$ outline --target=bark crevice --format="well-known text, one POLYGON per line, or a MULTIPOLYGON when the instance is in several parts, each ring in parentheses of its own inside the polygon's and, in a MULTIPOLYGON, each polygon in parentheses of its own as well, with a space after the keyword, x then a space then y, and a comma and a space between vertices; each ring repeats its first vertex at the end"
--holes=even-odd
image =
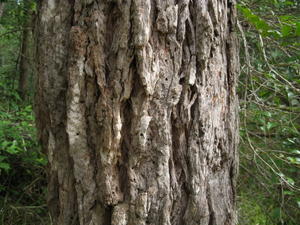
POLYGON ((71 1, 39 1, 38 52, 38 71, 40 75, 38 82, 38 126, 43 147, 49 157, 49 206, 55 225, 147 225, 212 225, 235 224, 234 191, 237 163, 237 120, 235 87, 237 73, 236 41, 232 29, 235 13, 234 4, 211 0, 203 1, 175 0, 134 0, 118 1, 75 0, 71 1), (43 56, 45 52, 49 53, 48 57, 43 56))

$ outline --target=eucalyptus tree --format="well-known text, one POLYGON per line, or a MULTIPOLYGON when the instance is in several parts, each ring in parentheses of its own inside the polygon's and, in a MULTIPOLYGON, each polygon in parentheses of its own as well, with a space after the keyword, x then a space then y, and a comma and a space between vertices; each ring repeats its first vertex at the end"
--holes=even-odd
POLYGON ((49 164, 48 204, 54 224, 65 225, 77 224, 86 225, 126 225, 144 224, 161 225, 230 225, 235 224, 235 182, 237 171, 237 144, 238 136, 236 82, 239 70, 235 25, 236 21, 235 1, 193 0, 126 0, 110 1, 88 0, 50 0, 38 2, 37 46, 38 81, 37 92, 37 123, 42 147, 48 156, 49 164))

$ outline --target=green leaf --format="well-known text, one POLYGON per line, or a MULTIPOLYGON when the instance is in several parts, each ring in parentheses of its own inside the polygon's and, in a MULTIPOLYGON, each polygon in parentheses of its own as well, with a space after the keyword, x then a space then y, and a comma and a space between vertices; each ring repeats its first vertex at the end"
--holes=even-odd
POLYGON ((1 156, 0 154, 0 162, 1 162, 6 159, 8 158, 5 156, 1 156))
POLYGON ((296 25, 295 34, 296 36, 300 36, 300 22, 297 22, 296 25))
POLYGON ((300 165, 300 158, 294 157, 287 157, 288 160, 293 164, 295 164, 300 165))
POLYGON ((292 30, 292 27, 288 25, 283 25, 281 28, 281 33, 283 37, 285 37, 289 36, 292 30))
POLYGON ((292 178, 288 177, 286 177, 287 181, 290 185, 294 185, 295 183, 295 182, 292 178))
POLYGON ((288 22, 293 19, 293 16, 289 15, 282 15, 284 16, 279 16, 280 20, 283 22, 288 22))
POLYGON ((275 208, 272 213, 273 217, 276 218, 280 218, 281 216, 281 209, 279 208, 275 208))
POLYGON ((300 156, 300 150, 294 150, 290 152, 294 154, 299 154, 300 156))
POLYGON ((278 124, 277 123, 267 122, 267 130, 269 130, 277 126, 278 124))
POLYGON ((1 143, 1 148, 4 149, 11 144, 9 143, 11 142, 9 142, 5 140, 2 142, 1 143))
POLYGON ((5 169, 3 170, 8 171, 10 169, 10 165, 8 163, 0 162, 0 169, 5 169))
POLYGON ((18 144, 16 140, 14 140, 10 146, 6 149, 7 152, 11 154, 16 154, 20 151, 22 150, 18 147, 18 144))
POLYGON ((284 191, 284 193, 283 191, 284 195, 291 195, 289 196, 296 194, 294 192, 290 191, 284 191))

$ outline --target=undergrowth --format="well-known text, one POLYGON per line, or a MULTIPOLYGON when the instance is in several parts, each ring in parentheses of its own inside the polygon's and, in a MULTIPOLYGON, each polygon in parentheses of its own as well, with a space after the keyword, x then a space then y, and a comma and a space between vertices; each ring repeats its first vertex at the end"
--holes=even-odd
POLYGON ((47 208, 45 203, 46 187, 45 171, 46 159, 41 153, 36 138, 36 130, 34 124, 34 119, 31 105, 20 106, 20 103, 12 102, 6 102, 2 99, 0 111, 0 225, 35 225, 49 224, 47 208))

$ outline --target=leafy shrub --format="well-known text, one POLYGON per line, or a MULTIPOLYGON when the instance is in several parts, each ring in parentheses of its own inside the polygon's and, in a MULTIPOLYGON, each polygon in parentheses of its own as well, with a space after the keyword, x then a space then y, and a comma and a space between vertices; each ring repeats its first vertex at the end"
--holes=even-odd
POLYGON ((21 107, 15 104, 13 111, 1 110, 0 113, 0 207, 1 212, 0 219, 3 225, 16 224, 41 224, 47 217, 47 212, 45 204, 45 198, 46 184, 44 167, 47 162, 45 158, 41 153, 36 138, 36 130, 33 121, 32 106, 21 107), (29 223, 25 222, 26 219, 29 223))

